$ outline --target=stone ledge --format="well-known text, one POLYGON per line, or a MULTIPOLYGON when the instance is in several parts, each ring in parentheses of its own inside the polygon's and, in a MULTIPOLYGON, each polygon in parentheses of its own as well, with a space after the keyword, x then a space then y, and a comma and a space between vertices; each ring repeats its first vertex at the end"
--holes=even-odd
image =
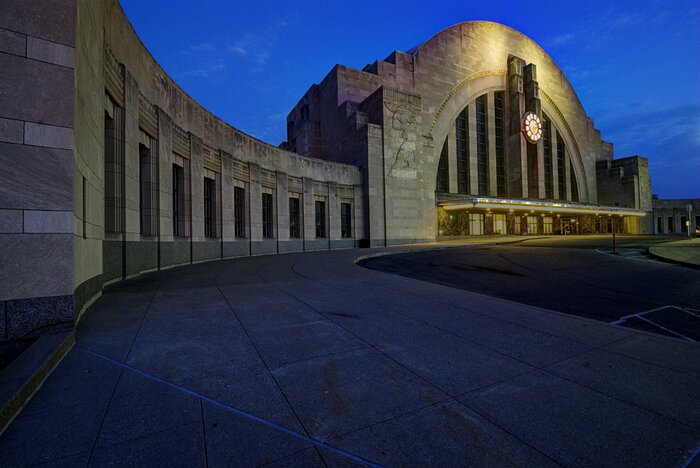
POLYGON ((31 397, 75 343, 75 336, 73 331, 42 336, 5 369, 0 374, 0 435, 31 397))

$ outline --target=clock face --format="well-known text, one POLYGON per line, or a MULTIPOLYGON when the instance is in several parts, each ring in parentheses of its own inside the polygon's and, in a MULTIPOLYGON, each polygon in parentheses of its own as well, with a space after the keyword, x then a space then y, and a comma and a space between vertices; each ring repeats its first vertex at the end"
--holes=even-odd
POLYGON ((542 122, 540 118, 535 113, 531 112, 526 112, 523 117, 523 132, 529 142, 533 143, 537 143, 542 137, 542 122))

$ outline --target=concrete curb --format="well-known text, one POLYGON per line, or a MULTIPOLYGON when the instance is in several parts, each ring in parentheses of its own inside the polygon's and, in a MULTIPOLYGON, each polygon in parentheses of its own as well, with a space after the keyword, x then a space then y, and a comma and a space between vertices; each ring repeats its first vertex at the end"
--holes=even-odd
POLYGON ((665 256, 658 253, 654 251, 654 246, 648 247, 646 253, 650 256, 660 261, 673 264, 681 265, 690 268, 696 269, 700 269, 700 265, 693 263, 665 256))
POLYGON ((41 337, 27 349, 5 369, 0 374, 0 436, 20 411, 75 343, 75 335, 73 331, 46 335, 41 337))
POLYGON ((373 258, 385 256, 411 253, 441 251, 460 248, 485 246, 504 245, 521 243, 530 240, 546 238, 546 237, 531 237, 520 239, 498 241, 496 238, 492 241, 482 242, 466 242, 462 244, 434 245, 416 244, 404 244, 395 246, 385 247, 382 249, 395 249, 393 250, 382 250, 364 255, 358 256, 352 262, 360 267, 359 262, 373 258))

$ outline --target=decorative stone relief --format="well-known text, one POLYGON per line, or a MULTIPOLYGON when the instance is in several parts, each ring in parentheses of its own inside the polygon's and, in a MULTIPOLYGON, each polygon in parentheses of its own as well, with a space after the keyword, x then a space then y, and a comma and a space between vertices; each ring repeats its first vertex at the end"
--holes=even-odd
POLYGON ((384 102, 384 106, 389 113, 389 117, 393 138, 395 138, 397 143, 396 148, 390 161, 390 168, 387 175, 403 178, 416 178, 416 171, 422 168, 423 162, 417 157, 416 150, 416 143, 408 140, 411 133, 415 134, 417 126, 417 117, 420 112, 420 108, 413 103, 404 101, 402 102, 384 102))

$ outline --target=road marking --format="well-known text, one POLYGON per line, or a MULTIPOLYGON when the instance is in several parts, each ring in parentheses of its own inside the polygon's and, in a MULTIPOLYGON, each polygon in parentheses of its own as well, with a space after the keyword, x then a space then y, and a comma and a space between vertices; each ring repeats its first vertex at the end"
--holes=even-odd
POLYGON ((647 256, 644 250, 638 249, 618 249, 618 253, 614 254, 610 252, 607 252, 599 248, 593 249, 598 253, 618 258, 622 258, 655 263, 662 263, 647 256))
POLYGON ((609 323, 616 325, 618 325, 630 318, 657 311, 670 307, 676 307, 672 305, 666 305, 657 308, 637 313, 630 314, 619 318, 618 320, 609 323))
POLYGON ((655 326, 659 328, 675 335, 681 338, 689 341, 695 343, 697 343, 697 341, 693 339, 674 331, 668 328, 662 326, 644 317, 640 316, 636 318, 638 318, 655 326))
POLYGON ((684 335, 661 325, 643 316, 644 315, 654 312, 669 308, 677 309, 683 312, 696 317, 700 317, 699 315, 685 308, 673 305, 666 305, 649 310, 624 316, 610 323, 614 325, 620 325, 632 318, 637 318, 665 331, 677 336, 683 339, 694 343, 698 343, 698 341, 684 335))
POLYGON ((690 466, 690 465, 693 461, 700 453, 700 446, 698 446, 695 450, 695 451, 691 453, 681 466, 681 468, 686 468, 690 466))

